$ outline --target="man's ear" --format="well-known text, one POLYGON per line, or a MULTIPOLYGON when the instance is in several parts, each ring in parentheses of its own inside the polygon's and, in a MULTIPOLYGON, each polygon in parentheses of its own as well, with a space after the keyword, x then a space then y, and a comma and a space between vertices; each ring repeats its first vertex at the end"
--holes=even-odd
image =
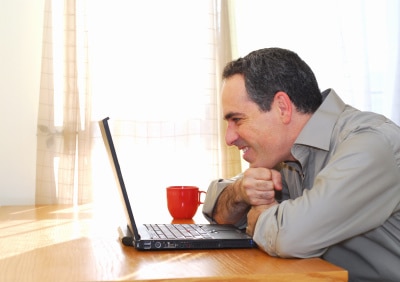
POLYGON ((275 94, 274 99, 274 103, 276 106, 279 112, 280 117, 283 123, 287 124, 291 121, 292 115, 293 105, 289 97, 286 92, 280 91, 275 94))

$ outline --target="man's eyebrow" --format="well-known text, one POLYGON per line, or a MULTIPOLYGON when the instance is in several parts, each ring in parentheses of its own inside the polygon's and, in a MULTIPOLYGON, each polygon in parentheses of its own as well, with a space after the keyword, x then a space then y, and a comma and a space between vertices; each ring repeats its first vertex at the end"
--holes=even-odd
POLYGON ((224 120, 229 120, 233 118, 235 116, 243 116, 243 114, 238 112, 231 112, 227 113, 224 117, 224 120))

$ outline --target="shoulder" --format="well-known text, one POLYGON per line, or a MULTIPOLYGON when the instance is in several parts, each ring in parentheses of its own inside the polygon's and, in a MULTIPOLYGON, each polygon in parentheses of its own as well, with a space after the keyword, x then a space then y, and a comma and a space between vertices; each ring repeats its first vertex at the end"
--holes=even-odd
POLYGON ((366 139, 362 142, 368 144, 372 142, 377 142, 379 141, 384 142, 388 141, 387 139, 397 138, 397 140, 400 140, 400 128, 384 116, 382 115, 371 112, 366 112, 360 111, 350 106, 346 105, 344 111, 340 114, 334 127, 331 138, 331 144, 340 143, 352 138, 361 139, 366 139))

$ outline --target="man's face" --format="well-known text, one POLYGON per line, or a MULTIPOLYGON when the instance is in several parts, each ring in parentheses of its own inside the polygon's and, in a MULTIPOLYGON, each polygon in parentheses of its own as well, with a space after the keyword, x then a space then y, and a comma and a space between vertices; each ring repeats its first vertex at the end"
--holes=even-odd
POLYGON ((280 162, 290 157, 290 146, 288 146, 288 140, 285 140, 285 132, 286 128, 281 120, 279 107, 275 99, 269 112, 262 112, 259 108, 257 104, 250 100, 246 91, 244 80, 242 75, 235 75, 225 80, 222 90, 222 104, 224 117, 228 124, 225 138, 227 144, 237 146, 243 153, 243 159, 250 163, 250 167, 259 167, 272 168, 280 162))

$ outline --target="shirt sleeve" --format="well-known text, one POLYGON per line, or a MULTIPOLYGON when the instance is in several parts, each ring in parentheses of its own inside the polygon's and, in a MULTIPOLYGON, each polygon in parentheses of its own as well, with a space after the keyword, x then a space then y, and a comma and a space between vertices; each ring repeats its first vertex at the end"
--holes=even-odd
POLYGON ((335 148, 331 158, 324 168, 317 175, 311 189, 305 189, 302 195, 295 199, 286 200, 262 213, 257 222, 254 235, 255 242, 270 255, 284 257, 310 257, 322 255, 328 247, 350 238, 367 232, 381 225, 399 208, 400 198, 400 180, 398 164, 399 160, 394 155, 390 140, 374 132, 365 132, 352 135, 335 148))

